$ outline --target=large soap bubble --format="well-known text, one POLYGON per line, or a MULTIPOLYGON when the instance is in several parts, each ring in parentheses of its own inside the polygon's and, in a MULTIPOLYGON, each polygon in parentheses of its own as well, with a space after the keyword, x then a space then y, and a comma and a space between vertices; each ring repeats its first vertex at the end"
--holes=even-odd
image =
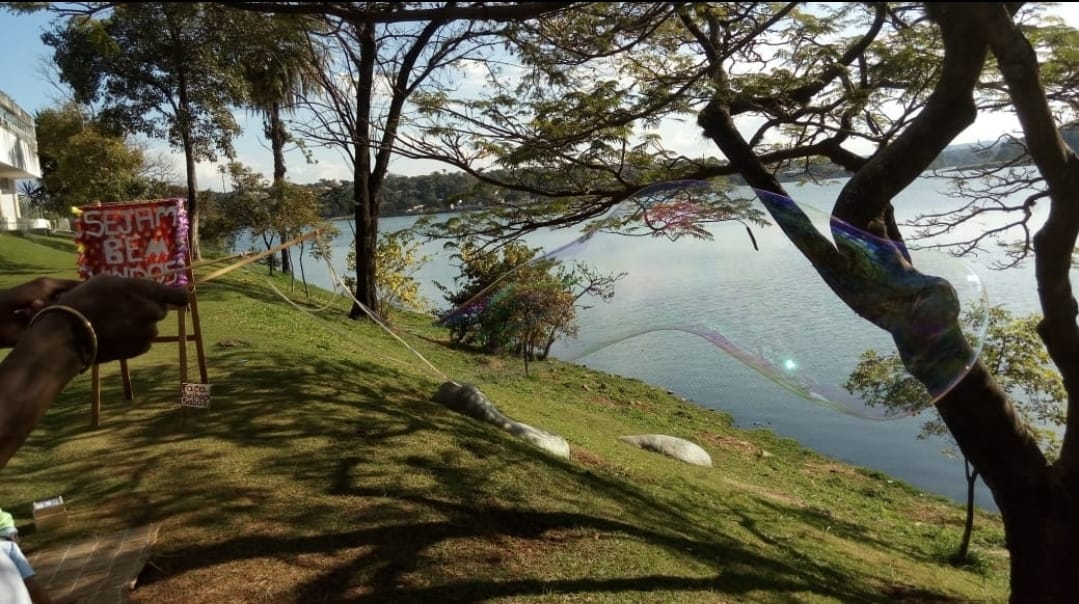
MULTIPOLYGON (((779 196, 743 188, 723 188, 704 181, 675 181, 647 187, 585 226, 582 235, 565 243, 565 231, 549 232, 529 242, 550 250, 528 264, 559 260, 563 267, 588 266, 594 275, 620 276, 608 301, 582 296, 578 301, 576 336, 555 341, 550 355, 568 361, 585 362, 593 355, 616 348, 622 360, 660 362, 647 334, 673 332, 701 338, 720 354, 704 359, 699 353, 662 361, 677 364, 682 373, 724 374, 733 358, 771 382, 807 400, 862 417, 883 419, 908 415, 942 397, 969 371, 979 351, 986 327, 986 294, 980 278, 961 260, 933 250, 907 250, 829 218, 827 214, 779 196), (893 334, 862 317, 872 318, 902 338, 933 338, 942 327, 927 311, 938 297, 940 279, 946 280, 958 299, 959 313, 970 346, 939 362, 922 362, 919 381, 905 373, 895 354, 893 334), (845 270, 830 270, 811 264, 787 235, 793 231, 803 246, 825 246, 845 270), (837 291, 856 304, 858 314, 842 301, 837 291), (915 271, 903 259, 907 253, 915 271)), ((523 286, 510 271, 474 298, 442 316, 445 324, 475 320, 492 304, 523 286)))

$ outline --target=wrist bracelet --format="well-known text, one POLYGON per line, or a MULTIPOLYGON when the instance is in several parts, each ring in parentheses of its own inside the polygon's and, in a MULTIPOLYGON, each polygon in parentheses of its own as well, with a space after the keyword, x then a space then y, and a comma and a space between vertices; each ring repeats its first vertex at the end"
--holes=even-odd
POLYGON ((71 307, 62 305, 51 305, 43 308, 37 312, 28 324, 28 329, 32 327, 39 319, 43 315, 50 311, 59 311, 75 317, 84 328, 88 336, 90 345, 90 353, 89 360, 80 368, 80 373, 84 372, 93 365, 96 360, 98 349, 98 341, 96 333, 89 319, 83 314, 77 310, 71 307))

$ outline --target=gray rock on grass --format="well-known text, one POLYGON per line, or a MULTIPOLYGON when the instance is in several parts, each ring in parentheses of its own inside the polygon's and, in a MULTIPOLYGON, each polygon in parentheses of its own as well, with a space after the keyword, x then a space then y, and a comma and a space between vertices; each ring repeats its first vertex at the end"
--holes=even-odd
POLYGON ((493 425, 514 435, 539 448, 559 457, 567 458, 571 455, 568 442, 562 437, 511 419, 500 412, 476 386, 448 381, 441 384, 433 399, 456 412, 493 425))
POLYGON ((631 444, 643 449, 663 454, 690 464, 707 467, 712 467, 712 461, 709 454, 698 445, 687 440, 672 436, 656 434, 645 434, 619 437, 621 441, 631 444))

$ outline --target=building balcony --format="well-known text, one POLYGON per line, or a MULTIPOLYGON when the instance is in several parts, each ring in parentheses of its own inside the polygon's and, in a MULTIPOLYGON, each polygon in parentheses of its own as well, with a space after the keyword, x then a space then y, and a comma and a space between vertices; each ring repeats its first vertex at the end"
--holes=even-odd
POLYGON ((24 228, 16 187, 16 181, 21 180, 39 179, 41 175, 33 117, 14 103, 12 99, 0 91, 0 231, 24 228))
POLYGON ((0 92, 0 178, 23 179, 40 179, 41 171, 37 150, 34 118, 15 104, 6 94, 0 92))

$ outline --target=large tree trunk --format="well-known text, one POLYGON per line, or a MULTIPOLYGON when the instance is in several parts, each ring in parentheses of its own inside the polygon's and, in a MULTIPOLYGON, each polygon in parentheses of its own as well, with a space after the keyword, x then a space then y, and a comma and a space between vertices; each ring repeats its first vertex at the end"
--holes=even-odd
MULTIPOLYGON (((946 51, 942 75, 921 114, 892 144, 879 150, 851 179, 836 202, 834 214, 850 225, 894 242, 892 251, 878 245, 878 256, 867 260, 858 250, 861 236, 833 228, 835 246, 818 232, 799 209, 778 197, 762 193, 762 200, 778 224, 836 294, 859 315, 890 332, 909 371, 933 391, 941 394, 937 408, 960 448, 989 487, 1002 514, 1011 562, 1012 602, 1073 602, 1079 592, 1079 448, 1072 423, 1079 427, 1077 390, 1079 386, 1079 334, 1075 322, 1077 308, 1067 277, 1069 257, 1079 231, 1079 161, 1060 140, 1037 78, 1037 57, 1011 19, 1018 4, 992 3, 965 5, 942 3, 926 5, 931 17, 940 25, 946 51), (973 90, 982 71, 989 46, 997 56, 1037 166, 1046 177, 1054 204, 1047 224, 1036 239, 1039 291, 1045 316, 1041 331, 1051 355, 1061 369, 1069 396, 1068 430, 1060 461, 1050 467, 1030 431, 984 366, 977 361, 956 385, 937 383, 941 364, 955 366, 943 373, 956 376, 973 356, 957 325, 958 304, 950 284, 918 272, 910 265, 891 214, 891 198, 911 183, 974 118, 973 90), (869 260, 885 278, 867 278, 857 269, 869 260)), ((699 124, 753 188, 783 194, 782 188, 735 127, 729 99, 734 98, 722 69, 715 69, 716 95, 699 117, 699 124)))
MULTIPOLYGON (((359 76, 356 88, 357 113, 356 128, 354 135, 354 184, 355 206, 354 210, 356 263, 356 299, 373 312, 377 308, 376 269, 375 256, 378 232, 379 200, 372 186, 371 131, 371 102, 376 54, 374 23, 362 22, 356 25, 360 48, 358 71, 359 76)), ((360 306, 354 303, 349 316, 354 319, 365 317, 366 313, 360 306)))
POLYGON ((1079 593, 1079 484, 1079 329, 1076 324, 1077 308, 1069 276, 1073 251, 1079 234, 1079 157, 1063 142, 1040 79, 1037 53, 1010 15, 1011 4, 991 3, 981 5, 974 15, 975 23, 983 29, 997 62, 1024 133, 1028 150, 1047 186, 1050 200, 1049 218, 1034 238, 1037 286, 1043 315, 1038 331, 1062 377, 1067 394, 1066 430, 1059 459, 1050 466, 1033 467, 1035 479, 1028 479, 1028 489, 1012 488, 1001 507, 1012 563, 1012 601, 1017 602, 1073 602, 1079 593))

